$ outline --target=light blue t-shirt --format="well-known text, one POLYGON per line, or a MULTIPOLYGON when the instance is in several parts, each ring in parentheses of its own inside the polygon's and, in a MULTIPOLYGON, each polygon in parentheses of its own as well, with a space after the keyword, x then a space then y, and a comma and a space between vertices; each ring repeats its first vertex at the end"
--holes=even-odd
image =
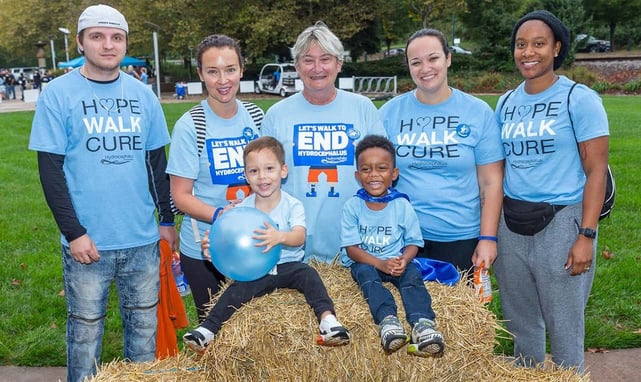
MULTIPOLYGON (((422 237, 418 218, 411 204, 405 198, 396 198, 389 202, 382 210, 376 211, 368 208, 365 201, 354 195, 346 202, 342 213, 341 226, 341 247, 356 245, 370 254, 381 259, 388 259, 400 256, 404 248, 409 245, 423 247, 424 242, 422 237)), ((344 266, 348 267, 355 262, 347 256, 346 251, 342 251, 341 259, 344 266)))
MULTIPOLYGON (((152 243, 160 239, 154 213, 155 207, 149 188, 145 152, 162 147, 169 143, 169 135, 163 111, 157 98, 150 89, 134 78, 121 71, 117 81, 102 83, 86 80, 77 69, 50 82, 38 97, 28 149, 65 156, 63 169, 71 200, 80 222, 87 230, 99 250, 111 250, 136 247, 152 243)), ((68 245, 66 239, 61 234, 61 243, 68 245)))
MULTIPOLYGON (((282 190, 280 203, 267 215, 278 225, 277 230, 284 232, 290 232, 294 226, 306 227, 305 218, 305 211, 301 202, 282 190)), ((278 264, 290 262, 299 262, 303 260, 304 254, 303 245, 295 247, 283 246, 278 264)), ((252 194, 236 206, 242 207, 242 206, 255 208, 255 204, 256 194, 252 194)))
POLYGON ((261 134, 275 137, 284 145, 289 174, 282 188, 303 203, 307 218, 307 236, 305 248, 306 258, 314 258, 326 262, 332 262, 340 250, 340 221, 343 204, 360 188, 354 177, 355 165, 354 151, 357 143, 367 134, 385 135, 378 112, 372 101, 363 96, 338 89, 336 97, 330 104, 320 106, 310 104, 300 92, 273 105, 267 112, 261 128, 261 134))
POLYGON ((395 187, 399 192, 408 194, 419 218, 423 239, 444 242, 477 238, 480 232, 480 200, 477 173, 477 166, 493 163, 503 159, 499 131, 492 109, 484 101, 453 88, 452 94, 446 101, 435 105, 426 105, 417 100, 414 91, 399 95, 382 106, 380 110, 388 137, 395 145, 397 166, 400 170, 398 182, 395 187))
MULTIPOLYGON (((207 100, 202 100, 201 104, 205 112, 206 128, 205 145, 199 157, 198 152, 196 130, 191 115, 188 111, 177 121, 172 132, 172 143, 169 149, 169 156, 167 170, 168 174, 194 180, 193 194, 204 203, 216 207, 224 207, 232 200, 245 198, 250 194, 244 175, 243 151, 248 142, 257 138, 258 131, 251 117, 241 102, 237 99, 238 111, 234 117, 227 119, 217 116, 208 105, 207 100)), ((191 258, 204 260, 199 242, 195 238, 191 217, 185 214, 180 231, 180 252, 191 258)), ((211 221, 202 221, 194 219, 197 223, 199 240, 204 234, 205 230, 211 229, 211 221)))
POLYGON ((504 100, 507 94, 501 96, 497 104, 501 109, 496 111, 496 118, 501 127, 501 137, 506 158, 504 185, 505 194, 513 198, 536 202, 545 202, 558 205, 569 205, 581 202, 586 178, 577 149, 577 143, 603 136, 609 135, 607 115, 598 94, 584 85, 579 84, 572 90, 570 103, 571 117, 574 123, 574 130, 571 125, 567 102, 569 90, 574 82, 560 75, 558 80, 549 88, 538 94, 526 94, 523 82, 504 100))

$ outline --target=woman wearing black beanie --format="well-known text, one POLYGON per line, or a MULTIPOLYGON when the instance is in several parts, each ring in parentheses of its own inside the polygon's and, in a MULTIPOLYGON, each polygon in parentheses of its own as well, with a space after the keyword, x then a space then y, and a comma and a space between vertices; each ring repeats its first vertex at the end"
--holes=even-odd
POLYGON ((597 229, 604 198, 608 157, 609 131, 607 117, 599 95, 584 85, 578 85, 566 77, 554 72, 562 65, 570 45, 570 34, 566 26, 549 11, 539 10, 527 14, 516 23, 512 32, 511 45, 514 61, 524 80, 517 88, 501 96, 495 113, 501 128, 501 137, 506 157, 503 212, 498 234, 498 256, 493 266, 499 286, 503 314, 509 331, 514 335, 514 354, 522 365, 533 366, 545 360, 546 351, 546 331, 549 336, 552 361, 563 367, 584 370, 584 312, 594 277, 597 229))

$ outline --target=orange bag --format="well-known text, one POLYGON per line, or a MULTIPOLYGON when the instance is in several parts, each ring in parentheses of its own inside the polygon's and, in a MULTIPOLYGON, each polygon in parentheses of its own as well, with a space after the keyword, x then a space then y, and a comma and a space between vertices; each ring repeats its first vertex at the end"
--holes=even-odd
POLYGON ((177 345, 176 330, 187 327, 189 322, 181 295, 179 293, 172 272, 172 250, 170 244, 165 240, 160 240, 160 281, 159 302, 157 312, 157 321, 156 358, 161 359, 178 354, 179 350, 177 345))

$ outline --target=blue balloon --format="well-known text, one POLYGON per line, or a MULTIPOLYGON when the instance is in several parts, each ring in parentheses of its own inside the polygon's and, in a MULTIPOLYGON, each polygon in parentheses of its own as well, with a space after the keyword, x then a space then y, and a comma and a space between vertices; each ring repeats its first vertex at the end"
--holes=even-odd
POLYGON ((224 275, 236 281, 253 281, 266 275, 278 262, 281 252, 281 245, 274 246, 266 253, 261 252, 266 248, 255 246, 259 241, 252 238, 255 229, 266 229, 264 221, 277 228, 277 224, 266 214, 256 208, 246 207, 235 207, 222 214, 214 223, 209 235, 211 260, 217 269, 224 275))

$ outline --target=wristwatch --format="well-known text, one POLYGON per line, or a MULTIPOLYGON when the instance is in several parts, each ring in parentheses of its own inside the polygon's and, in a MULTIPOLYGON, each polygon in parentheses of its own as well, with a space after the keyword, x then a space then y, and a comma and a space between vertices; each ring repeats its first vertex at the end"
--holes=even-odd
POLYGON ((592 239, 596 238, 596 234, 597 234, 596 230, 592 229, 593 228, 580 227, 578 231, 579 233, 580 234, 588 238, 592 239))

